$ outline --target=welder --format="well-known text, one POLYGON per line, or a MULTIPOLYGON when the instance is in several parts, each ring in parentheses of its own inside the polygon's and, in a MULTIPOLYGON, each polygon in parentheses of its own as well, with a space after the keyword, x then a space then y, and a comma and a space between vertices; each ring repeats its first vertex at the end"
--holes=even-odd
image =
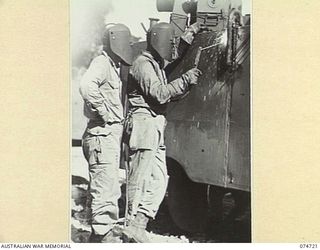
POLYGON ((82 79, 80 85, 80 93, 84 100, 84 113, 88 120, 88 124, 83 136, 83 152, 86 159, 88 161, 90 181, 89 189, 92 200, 91 206, 92 214, 91 224, 92 232, 89 238, 89 242, 120 242, 120 238, 115 235, 113 229, 119 218, 118 200, 121 194, 118 174, 120 162, 120 147, 122 139, 124 115, 121 99, 122 84, 119 74, 119 68, 120 64, 127 65, 132 65, 132 50, 130 44, 131 35, 129 30, 124 24, 110 24, 105 27, 102 41, 103 43, 103 49, 102 54, 94 58, 82 79))
MULTIPOLYGON (((166 162, 166 149, 164 143, 164 131, 166 124, 165 112, 167 103, 189 91, 191 86, 196 85, 199 77, 201 73, 199 69, 195 68, 190 69, 173 81, 167 82, 166 74, 164 69, 172 60, 174 41, 174 30, 170 24, 161 22, 154 25, 150 28, 147 34, 147 50, 137 57, 130 70, 128 89, 129 110, 126 122, 125 129, 128 136, 129 154, 128 210, 129 218, 128 225, 124 228, 123 232, 125 240, 129 242, 149 242, 146 231, 147 224, 150 219, 154 219, 161 203, 165 195, 168 181, 166 162)), ((181 58, 187 47, 192 43, 193 37, 200 29, 199 25, 195 23, 187 29, 181 37, 178 51, 181 58)))

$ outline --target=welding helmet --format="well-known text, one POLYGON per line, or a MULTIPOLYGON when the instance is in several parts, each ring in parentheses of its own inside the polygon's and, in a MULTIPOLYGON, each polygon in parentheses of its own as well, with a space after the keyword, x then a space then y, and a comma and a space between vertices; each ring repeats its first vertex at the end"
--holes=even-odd
POLYGON ((152 26, 150 30, 148 32, 148 40, 149 46, 158 53, 160 57, 168 61, 172 61, 172 54, 174 42, 174 31, 173 27, 169 24, 167 23, 161 22, 152 26))
POLYGON ((111 58, 114 58, 115 55, 120 58, 121 61, 128 65, 132 65, 133 55, 132 48, 130 43, 131 35, 130 31, 128 27, 122 24, 108 24, 105 29, 102 40, 103 46, 104 49, 111 58))

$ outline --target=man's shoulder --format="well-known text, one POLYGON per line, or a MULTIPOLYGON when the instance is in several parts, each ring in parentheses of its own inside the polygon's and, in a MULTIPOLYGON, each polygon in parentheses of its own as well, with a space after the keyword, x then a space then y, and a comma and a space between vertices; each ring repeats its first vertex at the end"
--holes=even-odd
POLYGON ((135 64, 136 63, 146 62, 150 60, 144 53, 140 54, 136 57, 136 58, 133 63, 135 64))
POLYGON ((140 55, 139 54, 135 60, 134 59, 133 66, 134 68, 139 67, 139 68, 143 66, 150 65, 152 65, 156 63, 150 53, 146 52, 142 52, 140 55))
POLYGON ((99 55, 97 56, 91 61, 91 65, 109 65, 110 63, 108 59, 109 58, 107 58, 103 55, 99 55))
POLYGON ((91 77, 96 75, 97 74, 101 74, 101 72, 105 72, 105 71, 109 66, 110 68, 110 63, 108 59, 103 55, 99 55, 95 57, 94 57, 90 63, 90 64, 85 74, 83 75, 82 79, 83 81, 87 81, 88 78, 92 78, 91 77))

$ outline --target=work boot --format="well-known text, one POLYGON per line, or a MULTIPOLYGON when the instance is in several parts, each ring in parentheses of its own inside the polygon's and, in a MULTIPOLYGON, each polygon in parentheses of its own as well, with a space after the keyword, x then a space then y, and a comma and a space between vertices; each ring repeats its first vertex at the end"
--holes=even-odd
POLYGON ((137 214, 133 220, 129 221, 129 225, 123 229, 123 237, 124 241, 128 243, 132 242, 137 243, 149 243, 150 241, 148 238, 145 230, 148 222, 148 217, 142 213, 137 213, 137 214))

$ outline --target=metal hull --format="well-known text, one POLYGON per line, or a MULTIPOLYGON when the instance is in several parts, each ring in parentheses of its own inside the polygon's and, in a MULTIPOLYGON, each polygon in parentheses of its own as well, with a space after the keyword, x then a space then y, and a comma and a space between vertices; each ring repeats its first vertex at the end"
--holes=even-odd
MULTIPOLYGON (((191 90, 189 94, 181 100, 169 104, 167 116, 168 123, 166 129, 165 140, 167 148, 167 157, 173 159, 181 165, 191 180, 202 183, 246 191, 250 191, 250 56, 243 51, 249 49, 249 29, 244 29, 238 47, 238 59, 241 63, 240 67, 234 72, 223 72, 223 50, 216 46, 201 53, 199 67, 203 74, 199 79, 199 84, 191 90), (243 46, 245 41, 247 45, 243 46)), ((204 47, 215 43, 215 35, 211 32, 197 35, 192 46, 182 61, 170 75, 169 79, 174 79, 193 66, 195 56, 199 46, 204 47)))

